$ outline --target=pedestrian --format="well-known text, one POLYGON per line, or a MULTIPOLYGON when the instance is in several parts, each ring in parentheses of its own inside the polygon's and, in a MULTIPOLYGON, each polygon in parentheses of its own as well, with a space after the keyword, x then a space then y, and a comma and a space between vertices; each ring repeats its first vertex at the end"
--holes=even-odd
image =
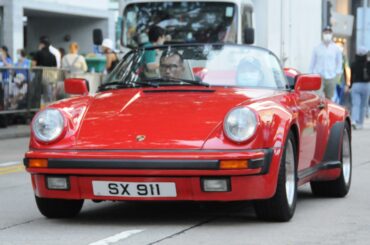
POLYGON ((351 82, 351 70, 349 66, 347 57, 344 52, 344 48, 345 42, 342 40, 338 40, 336 43, 340 50, 342 55, 342 66, 343 72, 340 76, 339 80, 337 81, 334 98, 335 98, 334 102, 346 107, 350 108, 348 105, 350 104, 349 97, 349 90, 351 82))
POLYGON ((17 68, 23 68, 21 69, 15 69, 16 76, 18 74, 23 74, 23 75, 26 79, 27 82, 28 76, 28 70, 31 66, 31 60, 30 60, 26 57, 26 53, 25 50, 21 49, 18 49, 17 52, 17 61, 14 66, 17 68))
POLYGON ((6 46, 2 46, 0 49, 0 67, 11 67, 13 62, 12 63, 12 59, 8 52, 8 48, 6 46))
MULTIPOLYGON (((12 63, 12 59, 8 52, 8 48, 6 46, 2 46, 0 49, 0 69, 1 67, 5 68, 12 67, 13 61, 12 63)), ((10 81, 11 76, 10 75, 9 69, 2 69, 4 70, 0 70, 0 76, 2 81, 1 82, 5 88, 5 99, 8 95, 8 89, 7 87, 10 81)))
POLYGON ((44 40, 49 43, 49 51, 55 56, 56 60, 56 65, 57 63, 56 67, 59 68, 61 67, 61 54, 59 50, 52 45, 48 37, 46 36, 41 36, 40 39, 40 41, 44 40))
POLYGON ((332 41, 333 37, 333 33, 331 27, 330 26, 323 28, 322 37, 322 42, 318 46, 314 48, 312 56, 310 68, 310 72, 321 75, 322 79, 322 85, 320 90, 324 93, 327 99, 332 99, 337 82, 340 78, 343 71, 343 67, 342 54, 340 50, 336 44, 332 41))
POLYGON ((109 39, 104 39, 102 43, 103 53, 105 54, 106 58, 106 69, 107 73, 110 73, 115 67, 118 63, 119 62, 117 54, 115 53, 114 48, 113 41, 109 39))
POLYGON ((59 47, 58 49, 61 55, 61 59, 63 59, 63 58, 66 54, 66 52, 64 48, 63 47, 59 47))
POLYGON ((351 65, 352 74, 351 83, 352 110, 351 108, 352 127, 355 129, 362 129, 363 127, 364 119, 366 114, 367 104, 369 100, 370 88, 370 62, 367 61, 367 57, 368 51, 366 47, 359 47, 357 50, 355 60, 351 65))
POLYGON ((65 55, 62 59, 62 68, 66 69, 70 72, 75 74, 78 73, 83 73, 87 71, 87 66, 85 58, 81 55, 78 54, 79 48, 79 46, 77 42, 72 42, 69 46, 69 53, 65 55))
MULTIPOLYGON (((11 86, 10 85, 10 80, 11 78, 9 70, 7 68, 12 66, 12 60, 8 52, 8 48, 6 46, 2 46, 0 49, 0 68, 6 68, 4 69, 0 69, 0 93, 1 93, 0 97, 1 101, 0 103, 0 107, 4 108, 8 108, 9 98, 11 93, 10 90, 11 86)), ((0 123, 1 126, 3 124, 1 123, 0 123)))
POLYGON ((45 39, 41 39, 39 45, 39 49, 34 56, 32 61, 32 65, 35 66, 55 67, 57 66, 57 62, 55 56, 50 52, 49 47, 50 46, 49 42, 45 39))
POLYGON ((31 60, 30 60, 26 57, 26 53, 24 49, 18 49, 17 52, 17 62, 15 63, 15 67, 26 68, 30 68, 31 66, 31 60))
MULTIPOLYGON (((159 60, 161 56, 161 55, 158 50, 153 49, 151 50, 146 50, 143 57, 143 61, 145 65, 145 73, 146 77, 153 77, 158 76, 159 60)), ((165 30, 158 26, 154 25, 149 28, 148 34, 149 42, 143 44, 143 47, 146 48, 163 45, 165 41, 165 30)))

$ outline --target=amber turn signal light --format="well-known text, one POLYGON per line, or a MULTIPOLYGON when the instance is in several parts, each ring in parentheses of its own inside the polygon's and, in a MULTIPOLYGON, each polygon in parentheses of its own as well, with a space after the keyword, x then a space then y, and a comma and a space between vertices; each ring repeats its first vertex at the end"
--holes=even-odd
POLYGON ((48 160, 46 159, 29 159, 28 166, 30 168, 47 168, 48 166, 48 160))
POLYGON ((248 160, 221 160, 220 163, 220 169, 244 169, 248 168, 248 160))

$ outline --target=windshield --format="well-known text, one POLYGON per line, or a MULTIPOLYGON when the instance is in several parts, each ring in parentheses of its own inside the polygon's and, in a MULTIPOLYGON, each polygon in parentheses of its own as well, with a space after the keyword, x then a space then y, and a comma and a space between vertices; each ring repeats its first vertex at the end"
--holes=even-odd
POLYGON ((166 35, 166 41, 172 43, 196 42, 209 43, 222 42, 237 43, 237 17, 235 4, 224 2, 147 2, 141 3, 129 4, 125 9, 124 14, 124 27, 122 39, 123 46, 137 47, 148 42, 148 38, 147 34, 150 26, 155 25, 162 27, 165 31, 166 35))
POLYGON ((141 49, 129 52, 105 81, 102 86, 109 87, 109 85, 122 87, 163 86, 172 86, 176 85, 183 86, 195 85, 206 86, 224 86, 274 88, 272 89, 286 88, 287 83, 278 59, 270 52, 264 49, 241 45, 203 44, 193 45, 170 45, 141 49))

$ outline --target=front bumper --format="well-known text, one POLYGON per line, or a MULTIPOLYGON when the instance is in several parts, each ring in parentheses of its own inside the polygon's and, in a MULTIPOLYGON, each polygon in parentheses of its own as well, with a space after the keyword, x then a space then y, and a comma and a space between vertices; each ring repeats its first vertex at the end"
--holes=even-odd
POLYGON ((280 148, 245 151, 171 151, 98 151, 94 152, 88 151, 28 151, 24 160, 27 172, 31 173, 33 186, 35 193, 38 197, 51 198, 109 200, 182 200, 205 201, 228 201, 262 199, 271 198, 275 192, 281 152, 280 148), (92 181, 133 182, 170 182, 176 184, 176 197, 139 197, 117 196, 100 196, 94 195, 92 181), (224 177, 230 180, 230 190, 226 192, 204 192, 202 186, 202 178, 208 177, 224 177), (46 187, 46 176, 68 176, 70 190, 51 190, 46 187), (220 160, 240 160, 248 159, 248 168, 242 169, 220 169, 220 160), (48 167, 38 168, 29 166, 29 159, 48 159, 48 167))

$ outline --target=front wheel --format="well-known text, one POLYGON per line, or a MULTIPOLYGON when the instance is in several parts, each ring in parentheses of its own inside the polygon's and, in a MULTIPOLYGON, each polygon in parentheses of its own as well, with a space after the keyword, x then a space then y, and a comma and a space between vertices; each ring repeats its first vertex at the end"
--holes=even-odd
POLYGON ((70 218, 76 216, 80 211, 83 205, 84 200, 76 200, 56 199, 42 198, 35 196, 36 202, 37 205, 39 210, 42 214, 48 218, 70 218))
POLYGON ((349 191, 351 183, 352 165, 351 142, 350 131, 350 127, 348 123, 346 123, 343 132, 342 144, 341 157, 341 174, 339 178, 335 180, 329 181, 311 181, 310 183, 313 194, 317 196, 326 197, 342 197, 346 196, 349 191))
POLYGON ((254 201, 254 205, 258 218, 265 220, 271 220, 283 222, 284 221, 289 221, 292 217, 294 213, 296 205, 297 195, 297 162, 296 145, 294 136, 292 132, 290 132, 286 141, 283 154, 281 160, 278 177, 276 193, 271 199, 254 201))

